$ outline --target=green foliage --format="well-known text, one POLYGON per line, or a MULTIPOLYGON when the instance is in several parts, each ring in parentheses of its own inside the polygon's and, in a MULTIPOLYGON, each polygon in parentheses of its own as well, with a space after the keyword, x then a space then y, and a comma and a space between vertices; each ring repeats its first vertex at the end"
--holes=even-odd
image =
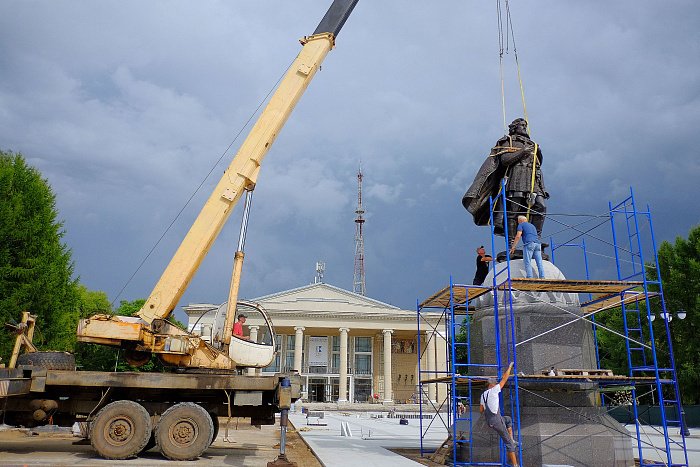
MULTIPOLYGON (((455 342, 461 344, 467 344, 467 332, 469 328, 469 324, 468 321, 471 321, 471 316, 467 316, 462 320, 461 324, 456 324, 455 328, 456 330, 455 342)), ((461 364, 466 364, 468 360, 468 353, 466 345, 458 345, 455 350, 456 356, 456 361, 461 364)), ((458 367, 457 373, 464 375, 468 374, 468 367, 458 367)))
POLYGON ((116 314, 120 316, 133 316, 142 308, 145 303, 145 299, 139 299, 131 301, 122 300, 119 306, 116 311, 116 314))
POLYGON ((88 290, 83 284, 78 284, 77 287, 80 299, 80 317, 83 318, 91 316, 98 313, 111 314, 111 305, 106 293, 102 291, 94 291, 88 290))
MULTIPOLYGON (((663 242, 658 251, 660 273, 664 291, 666 310, 674 317, 668 325, 672 341, 674 356, 683 404, 700 404, 700 349, 695 340, 700 330, 700 225, 690 230, 688 240, 678 237, 674 244, 663 242), (685 320, 678 319, 677 312, 681 310, 686 310, 687 316, 685 320)), ((628 365, 625 339, 598 327, 598 338, 601 367, 613 369, 616 374, 628 374, 628 365)), ((651 301, 652 308, 651 313, 657 317, 653 324, 654 339, 659 367, 667 367, 670 363, 670 355, 667 337, 666 323, 660 316, 661 309, 660 301, 657 297, 651 301)), ((597 322, 624 334, 623 318, 622 311, 618 308, 596 314, 597 322)), ((646 321, 646 304, 642 301, 639 305, 645 331, 644 345, 650 346, 651 342, 646 321)), ((649 280, 658 280, 654 264, 648 264, 647 275, 649 280)), ((633 352, 634 357, 633 366, 642 365, 640 352, 633 352)), ((636 319, 636 313, 628 311, 628 320, 636 319)), ((647 364, 652 365, 651 353, 647 351, 647 364)), ((628 328, 637 328, 634 322, 628 322, 628 328)), ((628 306, 629 311, 634 306, 628 306)))
MULTIPOLYGON (((113 371, 115 364, 118 349, 101 345, 82 343, 78 343, 75 352, 76 362, 79 368, 83 370, 104 371, 113 371)), ((80 316, 83 318, 102 313, 111 314, 111 305, 105 292, 97 291, 91 291, 79 284, 78 288, 81 300, 80 309, 80 316)))
MULTIPOLYGON (((658 251, 660 271, 662 279, 667 310, 673 314, 680 310, 685 310, 687 314, 686 320, 673 319, 669 324, 673 341, 673 347, 676 366, 683 402, 687 404, 700 404, 700 348, 696 341, 700 327, 700 225, 691 229, 687 240, 680 237, 676 238, 675 243, 663 242, 658 251)), ((656 335, 665 337, 664 320, 656 319, 655 330, 656 335)))
MULTIPOLYGON (((150 362, 143 366, 138 368, 129 365, 124 358, 123 350, 112 347, 95 344, 83 343, 79 343, 76 355, 76 360, 81 369, 92 371, 142 371, 146 372, 159 371, 163 371, 164 368, 160 361, 153 355, 150 362)), ((134 316, 141 308, 145 302, 145 298, 131 301, 122 300, 114 314, 121 316, 134 316)), ((85 309, 87 316, 97 313, 103 313, 109 309, 96 307, 92 309, 85 309)), ((98 300, 97 304, 104 303, 98 300)))
MULTIPOLYGON (((599 313, 595 315, 596 323, 600 324, 596 331, 599 349, 600 367, 606 369, 611 369, 617 375, 629 375, 629 368, 625 339, 621 336, 603 328, 603 326, 620 334, 624 335, 624 328, 622 312, 620 308, 614 308, 599 313)), ((639 327, 637 326, 632 326, 632 320, 636 320, 637 312, 627 311, 628 327, 639 327)), ((635 360, 633 365, 639 365, 642 363, 635 360)), ((646 312, 640 310, 640 314, 644 316, 646 312)))
MULTIPOLYGON (((48 183, 35 168, 28 166, 21 154, 0 151, 0 250, 0 323, 18 319, 22 311, 28 311, 37 316, 39 325, 33 342, 41 349, 73 351, 76 341, 75 332, 79 315, 79 295, 77 282, 73 277, 73 265, 70 251, 62 241, 64 234, 62 223, 58 221, 54 195, 48 183)), ((9 355, 14 337, 5 332, 0 332, 0 355, 9 355)))

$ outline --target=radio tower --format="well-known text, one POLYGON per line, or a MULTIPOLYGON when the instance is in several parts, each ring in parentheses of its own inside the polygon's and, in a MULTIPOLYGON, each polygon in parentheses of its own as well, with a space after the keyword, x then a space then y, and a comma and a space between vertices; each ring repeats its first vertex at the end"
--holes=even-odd
POLYGON ((362 182, 363 176, 360 165, 357 176, 358 184, 358 205, 355 212, 357 216, 355 219, 356 226, 355 235, 355 250, 354 267, 353 292, 364 296, 366 291, 365 288, 364 250, 363 229, 363 225, 365 221, 363 217, 364 212, 362 205, 362 182))

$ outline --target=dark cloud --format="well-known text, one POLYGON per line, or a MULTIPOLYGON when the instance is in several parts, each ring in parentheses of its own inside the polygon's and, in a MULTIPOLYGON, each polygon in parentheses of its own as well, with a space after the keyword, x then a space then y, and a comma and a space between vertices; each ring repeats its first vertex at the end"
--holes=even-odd
MULTIPOLYGON (((292 2, 1 2, 0 7, 0 147, 22 152, 53 184, 80 278, 90 288, 105 290, 113 297, 225 150, 227 154, 121 298, 145 298, 241 140, 225 149, 300 49, 296 39, 313 31, 327 3, 308 0, 292 2)), ((487 229, 476 229, 459 201, 490 147, 503 132, 494 1, 391 2, 360 1, 337 43, 265 160, 256 192, 248 237, 243 294, 251 298, 311 282, 316 260, 327 262, 326 281, 345 288, 352 288, 356 173, 361 160, 365 176, 367 292, 370 296, 406 308, 448 282, 451 273, 458 282, 471 280, 474 244, 490 244, 487 229)), ((543 147, 551 213, 606 213, 608 200, 626 196, 633 185, 638 199, 650 203, 655 215, 657 239, 673 239, 698 223, 700 209, 694 200, 700 165, 695 135, 700 109, 698 10, 692 1, 565 2, 552 0, 510 2, 533 136, 543 147)), ((182 301, 222 302, 226 296, 240 219, 238 207, 182 301)), ((523 114, 512 51, 504 58, 507 120, 523 114)), ((595 231, 602 241, 591 240, 592 271, 611 279, 609 231, 595 231)), ((567 275, 582 276, 574 252, 562 255, 567 275)), ((546 225, 550 234, 564 228, 553 219, 546 225)))

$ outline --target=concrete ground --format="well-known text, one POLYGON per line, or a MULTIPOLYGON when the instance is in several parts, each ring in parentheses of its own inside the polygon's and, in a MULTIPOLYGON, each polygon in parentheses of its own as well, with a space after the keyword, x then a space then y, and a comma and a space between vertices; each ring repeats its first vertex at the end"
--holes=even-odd
MULTIPOLYGON (((397 418, 373 418, 373 412, 335 411, 324 411, 324 418, 318 421, 326 425, 307 425, 306 415, 298 411, 290 414, 290 418, 300 434, 325 466, 332 467, 347 467, 360 465, 364 467, 384 466, 419 466, 419 463, 392 451, 395 450, 420 461, 423 465, 435 465, 418 458, 417 452, 420 442, 419 419, 408 419, 409 425, 400 425, 397 418), (341 427, 344 423, 350 431, 351 437, 341 435, 341 427)), ((659 448, 665 449, 664 437, 653 427, 646 427, 642 436, 644 459, 651 461, 655 460, 666 462, 666 456, 659 448)), ((446 439, 448 431, 437 418, 424 436, 423 445, 425 450, 435 450, 446 439)), ((691 436, 686 439, 689 466, 700 467, 700 429, 691 429, 691 436)), ((672 444, 673 463, 685 463, 682 451, 672 444)), ((630 442, 633 446, 635 458, 638 456, 635 427, 629 424, 630 442)), ((671 439, 681 441, 676 429, 672 433, 671 439)), ((424 420, 424 433, 425 427, 429 420, 424 420)))
MULTIPOLYGON (((0 431, 0 466, 96 466, 100 467, 115 466, 213 466, 230 465, 250 467, 266 466, 268 462, 276 459, 279 451, 279 426, 264 426, 260 429, 251 427, 248 420, 242 419, 235 430, 236 419, 233 420, 227 439, 224 426, 227 419, 221 419, 221 430, 216 440, 200 459, 193 461, 169 461, 154 449, 135 459, 119 461, 101 459, 93 450, 89 443, 73 444, 82 441, 64 430, 52 433, 44 432, 34 435, 28 434, 28 430, 8 429, 0 431)), ((292 429, 287 442, 287 457, 299 466, 321 467, 320 463, 301 438, 292 429)))
MULTIPOLYGON (((418 466, 419 464, 401 455, 391 451, 390 449, 414 449, 419 446, 420 428, 418 419, 409 419, 409 425, 400 425, 397 418, 372 418, 372 412, 324 412, 324 419, 319 421, 327 425, 307 425, 306 415, 299 412, 290 413, 290 419, 300 434, 325 466, 330 467, 355 467, 359 465, 363 467, 410 466, 418 466), (352 436, 341 436, 341 426, 346 422, 352 436)), ((430 429, 424 440, 424 448, 433 450, 440 446, 447 436, 447 432, 443 425, 439 430, 436 424, 440 424, 439 419, 433 422, 436 429, 430 429)), ((429 419, 423 422, 430 423, 429 419)))
MULTIPOLYGON (((420 434, 419 419, 408 418, 409 425, 400 425, 398 418, 372 418, 380 412, 324 411, 323 425, 307 425, 306 415, 297 411, 289 415, 294 427, 289 431, 287 455, 301 467, 336 467, 355 466, 370 467, 436 465, 418 457, 420 434), (340 436, 343 424, 352 436, 340 436)), ((104 466, 119 465, 144 466, 212 466, 217 465, 264 466, 278 454, 279 426, 262 427, 260 431, 241 421, 237 430, 233 422, 226 439, 223 418, 222 429, 216 441, 199 460, 190 462, 175 462, 166 460, 156 451, 147 452, 137 459, 121 461, 110 461, 99 458, 89 444, 73 445, 78 439, 66 433, 44 433, 29 436, 26 431, 16 429, 0 431, 0 465, 57 466, 104 466)), ((645 460, 666 462, 665 456, 658 448, 664 448, 664 439, 655 428, 647 426, 642 436, 645 460)), ((423 440, 425 450, 437 449, 447 436, 447 430, 437 418, 423 440)), ((689 466, 700 467, 700 429, 691 429, 691 436, 686 439, 689 466)), ((674 463, 685 463, 681 450, 672 447, 674 463)), ((633 424, 627 428, 631 433, 630 441, 638 457, 633 424)), ((678 440, 680 436, 674 431, 671 438, 678 440)), ((424 420, 424 429, 430 421, 424 420)))

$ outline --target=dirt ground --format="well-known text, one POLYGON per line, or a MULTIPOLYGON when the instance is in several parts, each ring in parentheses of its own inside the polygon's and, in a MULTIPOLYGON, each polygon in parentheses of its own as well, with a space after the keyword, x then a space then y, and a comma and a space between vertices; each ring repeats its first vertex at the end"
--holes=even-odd
POLYGON ((432 461, 427 457, 421 457, 420 453, 420 449, 416 448, 392 448, 391 451, 401 455, 418 463, 426 466, 435 467, 444 467, 444 464, 440 464, 432 461))
MULTIPOLYGON (((106 460, 98 457, 88 442, 64 432, 33 434, 27 430, 13 429, 0 431, 0 466, 98 466, 102 467, 114 465, 149 466, 213 466, 230 465, 251 467, 266 466, 268 462, 275 460, 279 452, 279 426, 264 426, 260 429, 251 427, 247 419, 233 420, 227 432, 225 427, 226 419, 222 418, 220 422, 221 428, 216 440, 199 460, 187 462, 168 461, 155 449, 142 454, 139 458, 120 461, 106 460)), ((291 425, 287 437, 286 451, 288 459, 301 467, 321 467, 321 464, 291 425)))

